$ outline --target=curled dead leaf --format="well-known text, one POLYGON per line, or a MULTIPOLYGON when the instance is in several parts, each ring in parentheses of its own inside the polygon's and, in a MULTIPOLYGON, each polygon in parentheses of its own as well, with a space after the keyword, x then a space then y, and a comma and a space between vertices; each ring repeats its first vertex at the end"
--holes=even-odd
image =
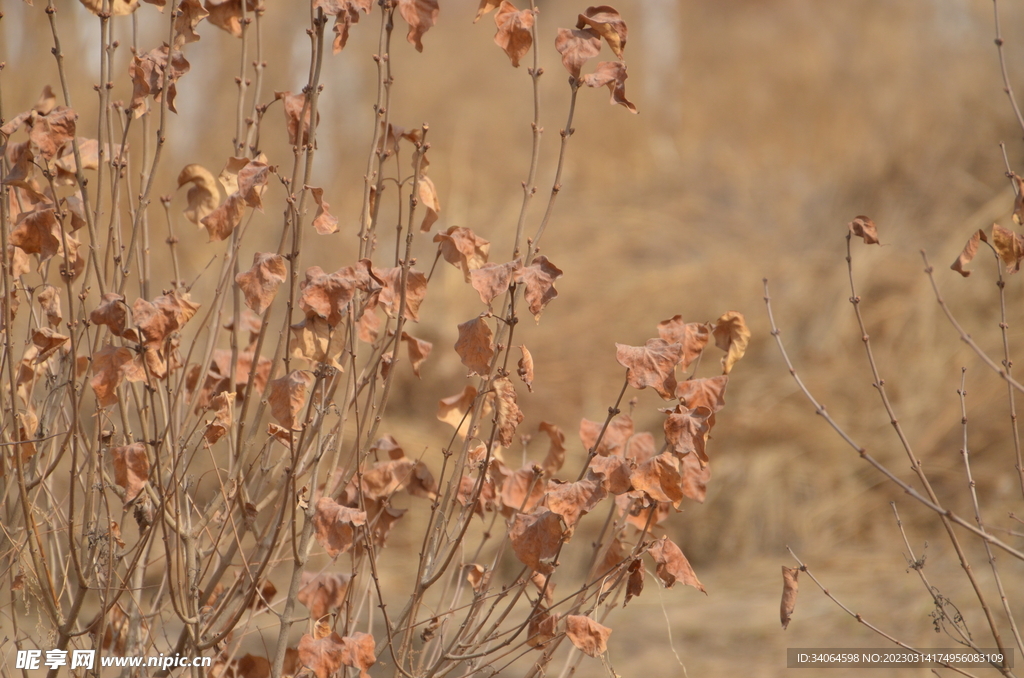
POLYGON ((352 575, 343 573, 326 572, 314 575, 310 572, 303 572, 300 588, 296 596, 299 602, 306 606, 309 610, 312 618, 319 619, 333 610, 337 610, 343 605, 352 575))
POLYGON ((787 629, 794 611, 799 588, 798 579, 800 568, 789 568, 782 565, 782 572, 784 583, 784 587, 781 600, 780 611, 781 622, 783 630, 787 629))
POLYGON ((310 372, 301 370, 294 370, 288 374, 269 382, 266 391, 266 397, 270 406, 271 414, 285 427, 292 430, 298 430, 302 424, 299 418, 303 411, 307 400, 307 393, 315 381, 314 375, 310 372))
POLYGON ((530 312, 538 319, 545 306, 559 294, 554 287, 554 281, 564 273, 544 256, 540 255, 528 266, 521 268, 516 271, 515 279, 518 284, 525 286, 524 298, 528 303, 530 312))
POLYGON ((495 405, 497 414, 498 440, 503 447, 510 447, 513 443, 516 429, 525 417, 517 405, 517 397, 513 383, 507 378, 503 377, 494 380, 492 384, 495 395, 495 405))
POLYGON ((620 60, 623 58, 623 51, 626 45, 628 33, 627 26, 618 11, 608 5, 588 7, 583 14, 579 14, 576 29, 590 27, 601 36, 620 60))
POLYGON ((198 164, 190 164, 183 168, 178 176, 178 188, 191 184, 186 196, 189 205, 184 211, 186 218, 194 224, 199 225, 202 220, 218 208, 220 201, 220 194, 216 180, 210 171, 198 164))
POLYGON ((526 385, 529 391, 532 392, 532 384, 534 380, 534 366, 533 359, 531 354, 524 344, 519 346, 523 357, 518 362, 517 373, 526 385))
POLYGON ((606 85, 611 93, 610 103, 622 105, 632 113, 638 113, 636 106, 625 97, 625 81, 628 77, 625 64, 618 61, 613 62, 600 62, 594 72, 583 76, 582 81, 586 86, 594 88, 606 85))
POLYGON ((556 49, 560 53, 563 65, 573 78, 579 82, 581 70, 586 61, 600 53, 601 39, 598 33, 590 27, 579 29, 569 29, 559 28, 555 43, 556 49))
POLYGON ((987 237, 982 229, 978 229, 970 238, 960 254, 950 267, 953 270, 959 273, 964 277, 970 276, 971 272, 965 267, 972 261, 976 254, 981 241, 987 242, 987 237))
POLYGON ((544 470, 545 475, 550 477, 559 471, 564 466, 566 449, 565 444, 565 435, 556 425, 543 420, 539 425, 538 430, 545 432, 549 436, 550 442, 549 449, 541 465, 544 470))
POLYGON ((672 399, 676 388, 675 367, 682 359, 682 346, 678 344, 670 344, 662 339, 650 339, 640 348, 616 343, 616 358, 618 363, 627 369, 627 379, 631 387, 642 389, 651 386, 664 399, 672 399))
POLYGON ((438 0, 397 0, 398 10, 401 15, 409 25, 407 39, 419 52, 423 51, 422 37, 436 22, 439 12, 438 0))
POLYGON ((726 356, 722 358, 723 374, 728 374, 736 362, 744 356, 752 334, 746 325, 744 317, 741 313, 734 311, 729 311, 716 320, 712 331, 717 347, 727 352, 726 356))
POLYGON ((600 624, 589 617, 578 615, 566 615, 566 633, 573 645, 585 654, 591 657, 597 657, 607 652, 607 641, 612 631, 611 629, 600 624))
POLYGON ((509 0, 502 0, 494 19, 497 29, 494 39, 495 43, 503 50, 510 59, 513 66, 518 68, 520 60, 526 55, 532 45, 532 30, 535 20, 534 11, 530 9, 518 10, 509 0))
POLYGON ((724 394, 729 379, 728 375, 721 375, 712 378, 692 379, 679 383, 676 388, 675 395, 687 408, 707 407, 713 413, 720 411, 724 406, 724 394))
POLYGON ((133 501, 142 491, 148 481, 149 471, 149 462, 144 443, 139 442, 126 446, 113 448, 110 451, 114 468, 115 483, 125 490, 124 504, 128 504, 133 501))
POLYGON ((711 336, 711 330, 709 325, 705 323, 687 323, 682 320, 682 316, 676 314, 673 318, 659 322, 657 329, 659 337, 669 343, 680 343, 683 348, 682 356, 679 363, 682 370, 688 370, 691 364, 700 357, 711 336))
POLYGON ((484 317, 478 317, 458 325, 459 337, 455 345, 455 349, 463 364, 473 373, 483 376, 489 375, 490 369, 490 363, 494 356, 493 332, 484 317))
POLYGON ((467 282, 471 281, 470 272, 481 267, 487 262, 490 246, 488 241, 476 235, 471 229, 452 225, 445 233, 439 233, 434 236, 433 241, 439 243, 438 249, 442 257, 448 262, 462 270, 467 282))
POLYGON ((514 273, 521 268, 521 261, 519 259, 504 264, 488 263, 470 271, 470 281, 473 287, 478 293, 482 302, 490 309, 493 299, 507 291, 512 281, 514 273))
POLYGON ((670 588, 678 581, 686 585, 691 586, 707 594, 706 590, 697 578, 691 566, 685 556, 676 544, 667 537, 663 537, 650 546, 649 552, 657 564, 656 574, 664 583, 666 587, 670 588))
POLYGON ((322 497, 317 501, 313 521, 314 533, 317 541, 325 550, 331 558, 335 558, 342 553, 347 552, 353 545, 355 534, 355 528, 363 526, 366 522, 367 514, 363 511, 343 506, 328 497, 322 497))
POLYGON ((243 293, 246 305, 256 314, 263 314, 271 305, 281 284, 287 280, 288 271, 283 257, 275 253, 264 253, 256 252, 253 257, 253 265, 249 270, 237 275, 235 281, 243 293))
POLYGON ((599 476, 593 475, 583 480, 571 483, 553 483, 547 490, 544 501, 549 510, 560 515, 568 528, 574 528, 582 516, 592 511, 607 495, 599 476))
POLYGON ((1021 261, 1024 257, 1024 238, 1018 234, 997 224, 993 224, 992 231, 992 244, 1006 268, 1006 273, 1014 273, 1020 270, 1021 261))
POLYGON ((877 229, 873 221, 868 216, 860 215, 848 224, 849 231, 853 235, 861 238, 865 244, 879 244, 877 229))
POLYGON ((555 568, 554 560, 562 540, 561 518, 550 510, 538 509, 533 513, 517 513, 508 534, 517 558, 526 565, 543 574, 550 574, 555 568))

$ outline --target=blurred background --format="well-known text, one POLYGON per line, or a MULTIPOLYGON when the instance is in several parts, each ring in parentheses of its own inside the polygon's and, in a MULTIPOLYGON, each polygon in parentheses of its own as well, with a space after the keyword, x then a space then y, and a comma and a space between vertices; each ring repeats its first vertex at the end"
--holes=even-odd
MULTIPOLYGON (((548 419, 565 429, 577 460, 584 452, 575 435, 582 417, 601 420, 622 384, 613 343, 640 344, 655 335, 657 322, 679 313, 688 321, 711 321, 730 309, 742 312, 754 334, 747 356, 735 367, 709 450, 713 476, 704 505, 687 502, 669 526, 710 592, 650 590, 612 624, 611 661, 624 676, 645 668, 699 675, 783 676, 786 647, 885 646, 805 581, 794 620, 785 634, 778 628, 779 566, 793 564, 784 546, 791 545, 844 603, 925 648, 953 645, 931 626, 932 599, 908 568, 889 502, 896 499, 914 547, 928 554, 934 584, 969 609, 972 601, 935 521, 875 473, 822 422, 794 385, 769 333, 761 280, 768 277, 776 320, 802 378, 858 443, 910 480, 908 464, 876 395, 852 310, 845 258, 846 223, 863 213, 877 222, 882 246, 854 245, 854 269, 878 363, 901 422, 945 501, 970 517, 961 458, 960 374, 965 366, 974 473, 991 522, 1008 528, 1007 512, 1021 505, 1005 386, 965 349, 935 303, 919 251, 927 251, 943 294, 965 326, 999 361, 1002 355, 995 267, 987 255, 975 262, 976 275, 966 280, 947 269, 973 230, 1010 222, 1014 202, 999 142, 1018 171, 1024 148, 999 72, 991 3, 974 0, 854 0, 810 3, 796 0, 617 0, 629 28, 627 95, 640 114, 609 105, 607 90, 581 90, 561 193, 541 250, 566 273, 539 324, 527 321, 518 335, 534 353, 536 392, 519 396, 529 427, 548 419)), ((392 121, 407 128, 430 123, 430 172, 443 207, 435 231, 465 225, 492 242, 492 261, 509 258, 530 154, 531 54, 517 70, 494 44, 491 15, 474 24, 476 1, 442 0, 439 23, 425 35, 422 55, 404 41, 404 24, 396 27, 392 121)), ((326 58, 314 184, 322 186, 342 232, 317 239, 303 261, 329 270, 352 263, 376 85, 377 15, 354 25, 345 51, 326 58)), ((155 195, 174 194, 175 213, 186 203, 174 180, 182 166, 197 162, 217 172, 231 153, 240 41, 204 22, 200 41, 185 48, 192 70, 181 79, 155 195)), ((460 391, 466 378, 453 346, 457 324, 479 313, 479 300, 459 271, 441 262, 414 333, 435 343, 420 383, 405 380, 392 402, 393 432, 407 449, 439 450, 450 430, 434 418, 438 399, 460 391)), ((32 107, 44 83, 58 84, 43 7, 2 0, 0 87, 5 118, 32 107)), ((529 231, 539 222, 550 186, 570 89, 553 44, 556 27, 571 27, 586 4, 538 1, 544 147, 529 231)), ((268 66, 261 100, 271 101, 274 91, 301 91, 309 67, 308 13, 297 3, 267 0, 263 54, 268 66)), ((57 2, 80 135, 95 137, 99 22, 76 2, 57 2)), ((114 97, 130 100, 129 47, 157 48, 167 32, 155 7, 145 4, 134 17, 115 20, 118 47, 114 97)), ((1011 84, 1024 94, 1024 9, 1005 2, 1001 7, 1011 84)), ((226 247, 179 219, 189 281, 226 247)), ((270 163, 291 167, 280 104, 268 110, 263 144, 270 163)), ((643 391, 633 411, 638 430, 661 431, 660 399, 643 391)), ((247 248, 276 248, 281 216, 268 209, 247 248)), ((1007 280, 1011 348, 1021 345, 1019 276, 1007 280)), ((1006 560, 1003 575, 1020 594, 1022 567, 1006 560)), ((428 270, 434 245, 422 237, 416 254, 428 270)), ((988 574, 982 552, 970 551, 983 580, 988 574)), ((714 359, 701 372, 716 373, 714 359)))

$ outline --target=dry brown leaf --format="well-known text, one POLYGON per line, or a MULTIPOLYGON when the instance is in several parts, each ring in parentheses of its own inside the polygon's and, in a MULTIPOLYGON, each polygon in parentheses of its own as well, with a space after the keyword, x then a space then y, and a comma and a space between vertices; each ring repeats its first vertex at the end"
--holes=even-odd
POLYGON ((326 14, 335 15, 335 23, 333 29, 335 36, 333 43, 333 53, 337 54, 346 46, 351 25, 359 22, 359 12, 369 13, 372 0, 314 0, 314 7, 323 7, 326 14))
POLYGON ((462 362, 471 372, 483 376, 489 375, 490 365, 494 355, 493 332, 484 317, 479 317, 458 325, 459 337, 454 347, 462 362))
POLYGON ((474 20, 474 23, 478 22, 483 16, 497 8, 500 3, 499 0, 480 0, 477 14, 474 20))
POLYGON ((99 15, 106 10, 112 16, 125 16, 134 12, 139 7, 139 0, 110 0, 107 8, 105 10, 103 0, 80 0, 81 4, 93 14, 99 15))
MULTIPOLYGON (((250 162, 250 159, 246 157, 233 157, 228 158, 224 167, 219 174, 217 179, 227 195, 238 193, 238 172, 250 162)), ((261 155, 258 159, 266 159, 261 155)))
POLYGON ((77 114, 74 110, 65 106, 57 106, 45 115, 35 114, 28 119, 29 131, 29 138, 36 156, 40 156, 48 161, 53 161, 60 157, 62 150, 75 138, 77 114))
POLYGON ((682 345, 683 351, 680 363, 681 369, 687 370, 690 366, 702 353, 709 340, 711 333, 709 325, 705 323, 685 323, 679 314, 672 318, 660 322, 657 326, 659 337, 669 343, 678 343, 682 345))
POLYGON ((538 609, 530 618, 527 633, 526 641, 529 646, 538 649, 543 649, 545 645, 556 637, 557 633, 557 625, 560 617, 546 609, 538 609))
POLYGON ((589 617, 578 615, 566 615, 566 634, 574 646, 588 656, 595 658, 607 652, 607 641, 612 631, 611 629, 600 624, 589 617))
POLYGON ((611 94, 610 103, 622 105, 632 113, 638 113, 635 105, 626 98, 624 83, 628 76, 625 64, 618 61, 613 62, 600 62, 594 72, 583 76, 582 81, 585 85, 593 88, 607 86, 611 94))
POLYGON ((784 583, 784 588, 781 600, 780 611, 781 623, 783 630, 787 629, 794 611, 799 588, 798 579, 800 568, 789 568, 782 565, 782 572, 784 583))
POLYGON ((532 30, 535 20, 534 11, 530 9, 518 10, 509 0, 502 0, 494 19, 497 29, 494 39, 495 43, 506 53, 514 67, 518 68, 520 60, 526 55, 532 45, 532 30))
POLYGON ((724 395, 728 381, 728 375, 721 375, 713 378, 692 379, 679 383, 674 394, 688 408, 706 407, 715 413, 721 410, 725 404, 724 395))
POLYGON ((585 27, 590 27, 602 37, 620 60, 623 58, 623 51, 627 43, 628 30, 618 11, 609 6, 589 6, 583 14, 579 14, 576 28, 581 29, 585 27))
POLYGON ((229 237, 234 230, 240 223, 245 211, 245 202, 238 193, 231 193, 224 202, 209 214, 200 219, 200 224, 206 228, 211 242, 223 241, 229 237))
POLYGON ((1015 174, 1011 175, 1016 183, 1016 195, 1014 205, 1014 209, 1012 218, 1015 223, 1020 224, 1024 223, 1024 195, 1024 179, 1023 179, 1015 174))
POLYGON ((619 414, 612 418, 598 446, 598 437, 603 427, 602 423, 592 421, 585 418, 581 420, 579 435, 585 448, 589 452, 593 451, 597 456, 623 455, 627 441, 634 435, 634 422, 628 414, 619 414))
POLYGON ((323 188, 307 186, 317 206, 317 211, 312 224, 317 232, 322 235, 328 235, 339 231, 338 223, 338 219, 329 212, 330 205, 323 197, 323 188))
POLYGON ((295 336, 294 350, 295 354, 300 355, 312 364, 323 363, 343 372, 345 368, 337 359, 345 349, 345 332, 340 328, 333 328, 324 320, 314 315, 291 327, 292 332, 295 336))
POLYGON ((959 273, 964 277, 971 276, 971 271, 967 270, 966 266, 972 261, 976 254, 981 241, 987 242, 988 238, 982 229, 978 229, 970 238, 960 254, 950 267, 953 270, 959 273))
POLYGON ((555 298, 558 293, 554 286, 555 280, 562 275, 563 271, 559 269, 544 256, 540 255, 535 258, 532 264, 519 269, 516 273, 515 279, 518 284, 525 286, 524 298, 528 302, 531 313, 537 318, 549 302, 555 298))
POLYGON ((497 416, 498 434, 498 441, 504 447, 510 447, 515 440, 514 435, 517 427, 523 421, 524 416, 517 404, 517 397, 513 383, 507 378, 503 377, 493 380, 492 385, 496 396, 495 400, 497 416))
POLYGON ((439 243, 438 249, 442 257, 448 262, 462 270, 466 281, 470 281, 470 272, 482 266, 487 262, 490 246, 488 241, 476 235, 471 229, 452 225, 445 233, 437 233, 432 240, 439 243))
POLYGON ((465 437, 469 423, 469 413, 477 395, 477 389, 471 385, 466 385, 461 393, 439 400, 437 416, 438 420, 449 424, 456 428, 460 436, 465 437))
POLYGON ((436 22, 439 11, 438 0, 397 0, 398 10, 401 15, 409 25, 407 39, 419 52, 423 51, 422 37, 436 22))
POLYGON ((215 179, 210 171, 198 164, 190 164, 183 168, 178 176, 178 189, 187 184, 191 184, 187 194, 188 206, 184 211, 185 217, 194 224, 200 225, 201 220, 216 210, 220 202, 220 193, 215 179))
POLYGON ((550 441, 549 449, 541 465, 544 470, 545 475, 549 477, 558 472, 564 466, 566 449, 565 444, 565 435, 556 425, 545 421, 542 421, 537 429, 548 434, 550 441))
POLYGON ((139 330, 145 343, 149 345, 161 345, 169 335, 182 329, 187 322, 194 316, 200 305, 192 302, 187 294, 181 295, 175 292, 157 297, 151 302, 140 298, 132 306, 132 316, 134 324, 139 330))
POLYGON ((670 503, 677 508, 684 495, 682 487, 682 478, 678 459, 670 453, 664 453, 655 456, 635 468, 631 474, 631 484, 636 490, 646 492, 654 501, 670 503))
POLYGON ((338 672, 342 665, 342 655, 344 648, 342 638, 335 632, 331 631, 329 626, 322 628, 319 622, 314 627, 314 635, 304 634, 301 638, 298 645, 298 660, 301 666, 309 669, 319 678, 328 678, 338 672))
POLYGON ((215 413, 215 417, 207 426, 204 436, 205 440, 211 445, 215 443, 229 432, 232 425, 232 413, 231 404, 227 392, 223 392, 211 398, 211 408, 215 413))
POLYGON ((262 196, 266 189, 271 174, 277 169, 257 160, 253 160, 247 163, 237 174, 238 192, 246 204, 263 212, 262 196))
POLYGON ((482 302, 490 309, 494 298, 507 292, 515 272, 521 268, 521 260, 517 260, 503 264, 487 263, 475 269, 470 271, 470 283, 478 293, 482 302))
POLYGON ((682 346, 678 344, 670 344, 661 339, 650 339, 640 348, 616 343, 616 358, 618 363, 627 369, 627 379, 631 387, 642 389, 651 386, 665 400, 673 398, 676 386, 675 367, 682 359, 682 346))
POLYGON ((681 457, 695 453, 702 466, 708 462, 706 451, 706 440, 711 427, 711 420, 713 413, 708 408, 700 407, 688 409, 680 405, 672 410, 666 410, 668 416, 663 424, 666 440, 671 447, 674 454, 681 457))
POLYGON ((479 593, 484 589, 484 585, 489 582, 488 570, 483 566, 475 563, 471 563, 464 566, 466 580, 474 591, 475 593, 479 593))
MULTIPOLYGON (((437 489, 436 482, 425 463, 402 456, 402 457, 376 463, 362 475, 362 493, 371 500, 386 499, 403 490, 414 496, 430 499, 435 499, 437 489)), ((347 496, 356 497, 356 482, 354 478, 346 490, 347 496)))
POLYGON ((553 512, 560 515, 568 528, 574 528, 582 516, 592 511, 607 495, 599 476, 592 475, 583 480, 571 483, 554 483, 549 486, 545 496, 545 505, 553 512))
POLYGON ((579 81, 581 69, 587 60, 595 56, 600 52, 601 44, 601 38, 597 32, 588 27, 583 29, 569 29, 559 28, 555 43, 556 49, 560 53, 563 65, 573 78, 579 81))
POLYGON ((275 253, 267 253, 255 252, 252 266, 248 271, 237 274, 235 281, 243 293, 246 305, 255 313, 262 315, 271 305, 276 295, 279 286, 287 280, 288 270, 283 257, 275 253))
POLYGON ((167 109, 177 113, 174 103, 176 95, 176 81, 191 68, 180 49, 170 50, 168 44, 143 54, 134 56, 129 68, 129 74, 134 86, 130 107, 136 119, 148 111, 148 99, 151 95, 156 103, 160 103, 164 94, 165 78, 166 83, 167 109), (170 64, 167 63, 170 51, 170 64))
POLYGON ((40 261, 45 261, 61 251, 60 226, 56 218, 53 207, 21 213, 18 217, 15 227, 11 232, 9 243, 29 254, 38 254, 40 261))
POLYGON ((297 594, 297 600, 309 609, 312 618, 319 619, 323 617, 333 610, 340 609, 344 602, 349 585, 352 578, 351 574, 325 572, 315 575, 309 571, 302 574, 301 587, 297 594))
POLYGON ((349 303, 353 298, 358 282, 351 276, 350 269, 342 269, 330 274, 325 273, 319 266, 312 266, 305 271, 305 280, 300 283, 301 293, 299 304, 308 317, 317 316, 323 319, 332 327, 336 327, 340 324, 349 303))
POLYGON ((35 329, 32 334, 32 342, 37 348, 39 352, 34 359, 35 364, 42 363, 62 346, 70 340, 69 336, 63 335, 56 332, 50 327, 35 329))
POLYGON ((873 221, 869 217, 862 215, 858 215, 848 226, 850 233, 855 236, 861 237, 865 244, 879 244, 879 241, 876 227, 873 221))
POLYGON ((528 349, 523 345, 518 346, 522 353, 522 358, 518 361, 517 374, 526 385, 529 391, 533 392, 532 384, 534 380, 534 365, 532 356, 528 349))
POLYGON ((100 305, 90 313, 90 323, 106 325, 115 336, 124 336, 127 317, 127 307, 124 297, 117 293, 109 292, 102 295, 100 305))
MULTIPOLYGON (((204 5, 209 15, 208 22, 238 38, 242 37, 243 30, 242 25, 243 13, 241 0, 205 0, 204 5)), ((264 11, 262 0, 246 0, 245 7, 246 12, 250 14, 257 11, 264 11)))
POLYGON ((367 514, 363 511, 343 506, 328 497, 322 497, 317 501, 313 521, 313 525, 317 542, 322 546, 331 558, 335 558, 342 553, 346 552, 352 547, 355 535, 355 528, 363 526, 366 522, 367 514))
POLYGON ((553 573, 556 564, 554 560, 562 542, 562 530, 560 516, 546 509, 538 509, 533 513, 516 513, 509 535, 515 554, 520 561, 534 570, 546 574, 553 573))
POLYGON ((430 354, 432 350, 432 343, 424 340, 419 339, 403 331, 401 338, 406 344, 413 372, 416 377, 420 378, 420 367, 430 354))
POLYGON ((637 558, 628 566, 628 575, 625 599, 623 604, 624 608, 631 598, 639 596, 642 592, 644 584, 645 570, 641 559, 637 558))
POLYGON ((542 480, 543 470, 539 467, 531 463, 527 463, 521 468, 505 477, 501 485, 500 494, 501 501, 506 510, 506 515, 511 515, 517 512, 530 513, 539 505, 543 498, 546 490, 546 483, 542 480))
MULTIPOLYGON (((306 98, 303 93, 293 94, 289 91, 275 91, 275 100, 282 99, 290 147, 299 144, 299 135, 300 125, 302 130, 301 145, 306 146, 309 142, 309 131, 311 119, 311 110, 306 105, 306 98)), ((319 114, 318 112, 317 124, 319 125, 319 114)))
POLYGON ((61 308, 60 292, 55 286, 46 284, 39 287, 36 292, 36 299, 45 315, 48 323, 51 327, 58 327, 63 320, 61 308))
POLYGON ((315 380, 314 376, 310 371, 294 370, 288 374, 269 382, 266 391, 266 398, 270 406, 272 416, 285 427, 294 430, 299 430, 302 424, 299 419, 305 407, 308 392, 315 380))
MULTIPOLYGON (((402 266, 376 271, 384 284, 379 295, 379 304, 390 317, 397 317, 401 303, 401 294, 402 266)), ((405 317, 414 322, 419 322, 418 310, 427 292, 427 276, 416 269, 409 269, 405 287, 406 291, 406 298, 405 317)))
POLYGON ((614 494, 623 494, 632 490, 631 477, 632 470, 629 461, 622 457, 614 455, 610 456, 596 456, 590 461, 589 469, 602 478, 602 485, 607 492, 614 494))
POLYGON ((993 224, 992 233, 992 245, 1005 265, 1007 273, 1014 273, 1020 270, 1021 261, 1024 257, 1024 239, 1016 233, 997 224, 993 224))
POLYGON ((124 504, 128 504, 134 500, 144 488, 149 476, 149 462, 144 443, 140 442, 125 446, 110 449, 114 470, 115 483, 125 490, 124 504))
POLYGON ((179 49, 185 44, 198 41, 200 37, 195 30, 200 21, 208 17, 209 13, 202 5, 200 0, 183 0, 178 6, 179 13, 174 22, 174 47, 179 49))
MULTIPOLYGON (((436 188, 431 179, 422 173, 417 180, 418 194, 418 205, 423 206, 426 212, 420 226, 420 231, 425 233, 429 231, 434 223, 438 220, 441 209, 436 188)), ((425 156, 421 162, 427 163, 425 156)), ((425 171, 425 167, 420 168, 425 171)))
POLYGON ((699 581, 685 556, 676 544, 667 537, 663 537, 650 546, 649 551, 657 564, 656 574, 664 583, 667 588, 671 588, 677 581, 695 588, 707 594, 706 590, 699 581))
POLYGON ((369 678, 368 669, 374 665, 376 661, 375 641, 372 635, 360 632, 356 632, 349 636, 343 637, 341 641, 343 647, 341 657, 342 664, 359 670, 359 678, 369 678))
POLYGON ((740 312, 730 311, 721 316, 715 323, 712 330, 717 347, 727 352, 726 356, 722 358, 723 374, 728 374, 736 362, 743 357, 747 348, 751 335, 750 331, 746 325, 744 317, 740 312))
POLYGON ((117 389, 124 377, 124 369, 133 361, 134 355, 128 348, 107 345, 94 354, 92 360, 92 371, 94 375, 90 381, 90 385, 96 395, 98 406, 102 408, 116 403, 118 399, 117 389))

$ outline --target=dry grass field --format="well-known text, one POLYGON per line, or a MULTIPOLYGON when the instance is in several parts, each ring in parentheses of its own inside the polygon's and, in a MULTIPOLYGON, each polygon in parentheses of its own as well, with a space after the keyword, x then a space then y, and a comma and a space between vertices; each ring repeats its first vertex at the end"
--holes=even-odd
MULTIPOLYGON (((575 434, 580 418, 602 419, 622 383, 614 343, 641 345, 665 317, 710 322, 726 309, 744 313, 753 335, 748 353, 731 374, 727 402, 709 446, 713 473, 705 504, 686 501, 671 530, 709 591, 652 589, 618 613, 609 645, 611 664, 620 675, 785 676, 785 647, 886 646, 803 579, 797 610, 787 632, 778 627, 779 565, 792 565, 788 544, 846 605, 921 647, 949 647, 953 642, 932 630, 932 602, 904 558, 905 549, 888 502, 898 502, 912 545, 929 553, 926 570, 945 595, 970 607, 970 596, 949 546, 931 515, 864 463, 825 424, 795 386, 770 334, 761 285, 766 277, 786 347, 809 387, 853 438, 910 482, 912 474, 875 391, 851 305, 845 259, 847 222, 862 213, 878 224, 882 247, 855 246, 853 268, 878 363, 898 415, 941 496, 968 518, 961 458, 960 377, 964 365, 976 483, 995 524, 1021 503, 1009 433, 1006 387, 964 346, 936 303, 919 252, 927 250, 946 300, 984 348, 1001 357, 998 299, 987 258, 967 280, 947 269, 971 233, 996 221, 1010 227, 1014 201, 999 144, 1005 141, 1011 166, 1020 169, 1024 144, 1002 87, 989 2, 958 0, 806 2, 798 0, 618 0, 616 7, 629 23, 629 95, 639 115, 608 105, 605 89, 582 91, 562 191, 542 250, 564 270, 558 295, 530 335, 537 376, 535 392, 519 394, 526 421, 552 420, 568 432, 570 459, 586 455, 575 434)), ((442 204, 440 227, 470 226, 502 252, 510 251, 530 152, 531 89, 525 68, 514 70, 493 43, 490 17, 475 25, 473 0, 442 0, 439 22, 425 37, 422 55, 403 41, 393 50, 395 123, 410 127, 430 122, 431 174, 442 204)), ((337 266, 353 261, 375 90, 375 20, 363 19, 343 52, 325 59, 316 170, 342 231, 315 244, 337 266)), ((176 214, 185 204, 174 177, 189 162, 217 168, 231 152, 238 43, 209 27, 191 50, 192 71, 179 82, 173 144, 165 149, 154 195, 172 195, 176 214)), ((393 395, 391 433, 433 465, 451 430, 434 418, 438 400, 462 388, 466 371, 452 349, 458 323, 476 313, 477 297, 457 269, 439 263, 418 334, 435 344, 419 387, 402 376, 393 395)), ((42 1, 0 0, 0 90, 5 117, 31 106, 43 84, 57 82, 42 1)), ((566 106, 565 77, 550 39, 555 27, 574 23, 578 5, 559 0, 540 2, 544 166, 537 185, 547 192, 566 106)), ((267 0, 265 95, 302 88, 308 66, 306 14, 279 0, 267 0)), ((98 65, 96 25, 76 1, 61 0, 65 53, 73 56, 72 98, 91 104, 98 65)), ((1002 19, 1012 83, 1024 93, 1024 9, 1006 1, 1002 19)), ((214 255, 205 232, 180 221, 183 278, 201 277, 214 255)), ((646 390, 636 404, 637 430, 660 431, 659 400, 646 390)), ((277 247, 276 213, 255 220, 252 246, 277 247)), ((1024 567, 1005 558, 1004 582, 1019 602, 1024 590, 1024 567)), ((1020 308, 1024 287, 1019 274, 1006 282, 1011 314, 1020 308)), ((290 149, 280 135, 265 148, 268 156, 290 166, 290 149)), ((970 554, 986 586, 992 586, 983 551, 973 545, 970 554)), ((171 277, 169 263, 154 257, 154 288, 171 277)), ((416 246, 421 268, 433 258, 434 245, 426 237, 416 246)), ((586 661, 575 675, 608 675, 599 661, 586 661)), ((95 112, 81 104, 79 129, 95 129, 95 112)), ((132 21, 125 19, 115 29, 124 46, 132 42, 132 21)), ((158 41, 148 22, 138 22, 140 45, 158 41)), ((1010 322, 1010 346, 1024 346, 1024 327, 1010 322)), ((925 676, 928 671, 907 669, 870 676, 925 676)), ((270 107, 268 123, 283 126, 280 108, 270 107)), ((389 548, 417 548, 399 534, 389 548)), ((131 98, 123 77, 113 96, 131 98)), ((117 66, 127 68, 128 50, 122 46, 117 66)), ((861 674, 832 669, 832 678, 861 674)))

